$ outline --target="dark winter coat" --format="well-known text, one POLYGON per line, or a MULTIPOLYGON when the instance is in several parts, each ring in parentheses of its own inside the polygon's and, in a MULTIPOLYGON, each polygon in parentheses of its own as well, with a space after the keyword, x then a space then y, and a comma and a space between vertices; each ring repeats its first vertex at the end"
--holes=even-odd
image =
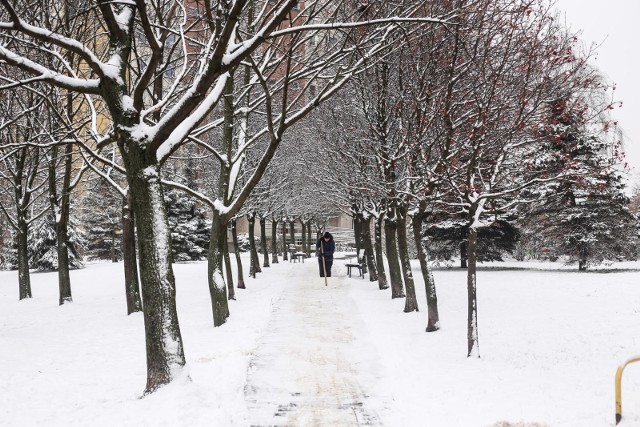
POLYGON ((317 240, 316 245, 316 251, 318 258, 323 254, 326 260, 332 260, 335 249, 335 242, 332 235, 326 231, 325 236, 328 235, 329 239, 328 241, 324 239, 324 236, 317 240))

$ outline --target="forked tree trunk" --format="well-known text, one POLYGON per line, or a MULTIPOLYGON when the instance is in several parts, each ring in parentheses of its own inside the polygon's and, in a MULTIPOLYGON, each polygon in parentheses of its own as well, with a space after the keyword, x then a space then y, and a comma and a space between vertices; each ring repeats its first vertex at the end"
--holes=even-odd
POLYGON ((263 267, 270 267, 269 260, 267 245, 266 228, 266 218, 260 217, 261 242, 261 248, 263 255, 263 267))
POLYGON ((19 284, 19 299, 21 300, 29 298, 32 298, 32 293, 30 279, 28 252, 28 224, 26 220, 22 218, 18 218, 17 243, 17 255, 19 284))
POLYGON ((225 280, 227 285, 228 295, 228 300, 235 300, 235 294, 233 278, 229 249, 228 240, 225 235, 224 242, 224 249, 223 256, 225 268, 225 280))
POLYGON ((388 289, 389 287, 386 276, 386 271, 384 263, 384 257, 382 247, 382 221, 383 223, 382 215, 376 218, 374 227, 375 239, 375 250, 376 260, 378 279, 379 289, 381 290, 388 289))
POLYGON ((428 249, 426 240, 423 238, 424 214, 420 212, 415 214, 412 219, 412 223, 413 235, 417 250, 418 257, 425 286, 425 290, 427 303, 428 317, 428 323, 426 328, 426 332, 437 331, 440 327, 435 281, 433 275, 429 268, 428 261, 428 249))
POLYGON ((397 223, 395 218, 390 218, 387 216, 384 221, 385 243, 387 258, 389 266, 389 278, 391 283, 392 295, 392 299, 405 297, 402 280, 402 275, 397 246, 397 223))
POLYGON ((470 227, 468 234, 468 259, 467 280, 468 302, 468 320, 467 325, 468 347, 468 353, 467 357, 480 357, 479 348, 477 313, 477 286, 476 275, 477 253, 477 229, 470 227))
POLYGON ((243 267, 241 257, 240 247, 239 246, 237 234, 236 220, 235 218, 231 220, 231 226, 232 240, 234 247, 234 251, 236 260, 238 281, 237 287, 240 289, 247 289, 244 280, 243 267))
POLYGON ((377 268, 374 256, 375 256, 372 242, 371 237, 370 229, 371 225, 371 215, 364 215, 363 217, 361 235, 364 248, 366 264, 368 268, 369 278, 371 282, 378 280, 377 268))
POLYGON ((145 393, 150 393, 173 380, 185 364, 185 358, 176 308, 175 293, 175 280, 171 263, 170 233, 159 170, 159 166, 155 161, 155 155, 152 160, 136 141, 127 141, 127 149, 122 151, 126 165, 128 182, 136 216, 140 261, 140 273, 142 285, 142 293, 144 304, 144 316, 147 357, 147 384, 145 393))
POLYGON ((131 198, 131 193, 129 192, 126 198, 123 199, 122 212, 122 226, 123 230, 122 239, 122 246, 125 286, 125 291, 128 315, 133 313, 142 311, 143 309, 140 292, 135 239, 135 219, 133 207, 133 202, 131 198))
POLYGON ((271 224, 271 231, 272 229, 271 238, 271 242, 272 246, 271 250, 272 258, 272 263, 275 264, 279 263, 278 257, 277 242, 277 228, 278 222, 274 219, 272 219, 271 224))
POLYGON ((408 251, 407 232, 407 227, 406 220, 407 210, 406 206, 401 206, 397 208, 397 236, 399 256, 405 286, 406 296, 404 312, 408 312, 419 311, 415 289, 415 286, 411 269, 410 260, 408 251))

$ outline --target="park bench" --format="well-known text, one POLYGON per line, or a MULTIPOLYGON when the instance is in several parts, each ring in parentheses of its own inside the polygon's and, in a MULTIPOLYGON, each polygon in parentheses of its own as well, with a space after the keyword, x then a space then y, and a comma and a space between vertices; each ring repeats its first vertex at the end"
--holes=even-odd
POLYGON ((345 266, 347 267, 347 271, 348 277, 351 277, 352 272, 352 268, 353 269, 357 268, 358 270, 359 276, 363 278, 364 280, 364 274, 366 271, 365 262, 365 257, 363 256, 362 258, 358 259, 359 263, 346 263, 345 266))

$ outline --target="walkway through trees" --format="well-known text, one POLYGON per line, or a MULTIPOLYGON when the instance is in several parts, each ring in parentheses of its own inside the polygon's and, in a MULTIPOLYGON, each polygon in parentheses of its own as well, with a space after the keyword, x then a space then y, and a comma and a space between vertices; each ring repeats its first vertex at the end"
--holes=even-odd
POLYGON ((371 395, 377 380, 375 373, 380 362, 375 350, 370 344, 355 304, 348 293, 349 280, 345 278, 344 268, 338 261, 334 266, 334 277, 328 278, 328 286, 324 287, 324 280, 317 275, 317 264, 314 259, 290 269, 282 297, 274 302, 271 320, 266 333, 260 340, 249 367, 245 396, 249 410, 249 426, 381 426, 378 410, 388 407, 389 398, 371 395))

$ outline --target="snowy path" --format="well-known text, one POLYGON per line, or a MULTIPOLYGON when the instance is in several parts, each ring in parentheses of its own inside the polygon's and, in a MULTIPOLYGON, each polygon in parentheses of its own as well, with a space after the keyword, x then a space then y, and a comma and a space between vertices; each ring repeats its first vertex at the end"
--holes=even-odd
POLYGON ((249 426, 382 426, 378 412, 388 407, 389 398, 370 395, 378 380, 369 373, 380 371, 376 368, 380 363, 358 313, 358 309, 348 293, 349 280, 345 278, 340 265, 334 265, 334 277, 328 278, 328 286, 317 276, 315 259, 289 268, 282 297, 274 303, 270 322, 250 362, 245 397, 249 411, 249 426))

